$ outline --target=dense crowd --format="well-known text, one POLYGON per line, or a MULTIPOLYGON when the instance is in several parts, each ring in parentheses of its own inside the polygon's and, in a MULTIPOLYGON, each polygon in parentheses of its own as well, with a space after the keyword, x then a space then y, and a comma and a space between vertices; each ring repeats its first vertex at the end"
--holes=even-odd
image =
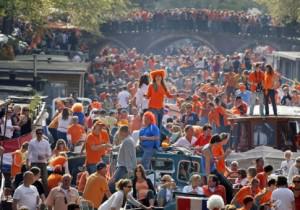
POLYGON ((284 27, 269 16, 264 14, 247 12, 245 11, 217 10, 188 8, 175 8, 177 9, 155 10, 156 11, 139 10, 129 13, 127 17, 114 20, 103 25, 102 30, 106 33, 115 33, 116 31, 120 33, 146 32, 151 31, 180 30, 208 31, 215 32, 227 32, 246 35, 250 34, 256 36, 263 36, 265 35, 279 37, 283 36, 290 37, 296 37, 298 33, 296 28, 284 27))
MULTIPOLYGON (((240 168, 237 160, 226 165, 226 158, 231 152, 228 146, 230 126, 229 117, 253 115, 254 106, 258 104, 260 108, 258 114, 262 116, 269 115, 269 101, 273 106, 273 114, 277 115, 277 105, 299 106, 298 85, 285 83, 278 72, 271 67, 261 55, 249 50, 243 53, 225 56, 212 54, 209 50, 187 46, 168 56, 147 56, 139 54, 134 48, 125 53, 113 48, 103 50, 90 66, 87 78, 87 95, 93 100, 86 109, 75 95, 65 101, 57 100, 55 104, 56 113, 47 127, 35 129, 35 137, 30 141, 23 144, 21 148, 12 153, 11 172, 6 180, 4 198, 13 200, 12 209, 34 210, 47 208, 56 210, 75 209, 85 205, 99 210, 114 209, 131 206, 147 209, 166 206, 173 201, 172 192, 177 191, 200 195, 209 198, 207 205, 209 209, 221 209, 227 204, 226 209, 269 209, 273 206, 277 209, 299 209, 300 198, 299 156, 294 162, 291 151, 286 151, 280 168, 282 175, 274 179, 271 174, 276 169, 271 165, 264 165, 264 160, 258 157, 254 165, 246 169, 240 168), (187 173, 182 167, 180 175, 190 182, 182 188, 177 185, 175 177, 165 174, 155 184, 146 176, 151 169, 151 160, 154 154, 168 148, 177 149, 183 148, 196 155, 201 155, 205 160, 205 171, 192 174, 187 173), (78 173, 72 174, 68 158, 71 153, 84 154, 86 158, 78 173), (117 153, 117 159, 113 163, 105 157, 117 153), (139 162, 138 151, 142 152, 139 162)), ((21 108, 12 104, 1 119, 1 133, 8 138, 17 137, 29 131, 30 116, 26 114, 28 107, 21 108)))

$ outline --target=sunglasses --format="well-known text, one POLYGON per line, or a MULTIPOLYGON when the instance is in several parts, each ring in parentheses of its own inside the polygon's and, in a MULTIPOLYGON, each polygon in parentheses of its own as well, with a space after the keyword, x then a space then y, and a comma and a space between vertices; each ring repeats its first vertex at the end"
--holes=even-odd
POLYGON ((168 182, 168 180, 161 180, 161 182, 168 182))
POLYGON ((293 183, 300 183, 300 180, 294 180, 293 183))
POLYGON ((35 134, 39 135, 43 135, 43 133, 41 132, 39 132, 35 134))
POLYGON ((130 184, 129 186, 125 186, 128 188, 132 188, 132 186, 130 184))

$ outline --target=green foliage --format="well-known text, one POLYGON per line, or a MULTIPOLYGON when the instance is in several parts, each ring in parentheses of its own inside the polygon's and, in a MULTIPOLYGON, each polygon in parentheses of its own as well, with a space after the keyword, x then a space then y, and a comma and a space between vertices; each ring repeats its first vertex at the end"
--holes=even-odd
POLYGON ((261 4, 266 6, 271 16, 277 20, 282 23, 287 23, 300 22, 300 1, 298 0, 257 0, 257 2, 261 4))
POLYGON ((88 31, 95 32, 99 33, 99 25, 104 22, 112 18, 114 18, 125 14, 130 6, 130 0, 0 0, 1 1, 5 1, 6 4, 0 5, 0 12, 4 13, 7 15, 15 17, 20 17, 26 20, 29 20, 37 25, 41 26, 46 23, 49 16, 56 17, 54 16, 61 15, 67 17, 67 18, 71 24, 84 29, 88 31))

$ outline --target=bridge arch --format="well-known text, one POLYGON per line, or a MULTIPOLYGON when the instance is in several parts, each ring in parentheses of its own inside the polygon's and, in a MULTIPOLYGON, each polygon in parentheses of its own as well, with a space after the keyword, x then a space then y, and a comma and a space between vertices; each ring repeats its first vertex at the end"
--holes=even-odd
POLYGON ((220 52, 219 51, 216 47, 204 38, 200 36, 183 33, 184 34, 172 34, 164 36, 154 41, 146 48, 145 53, 148 54, 156 50, 157 49, 162 49, 166 47, 170 44, 182 39, 191 39, 197 41, 198 41, 203 44, 210 48, 210 49, 216 53, 220 52))

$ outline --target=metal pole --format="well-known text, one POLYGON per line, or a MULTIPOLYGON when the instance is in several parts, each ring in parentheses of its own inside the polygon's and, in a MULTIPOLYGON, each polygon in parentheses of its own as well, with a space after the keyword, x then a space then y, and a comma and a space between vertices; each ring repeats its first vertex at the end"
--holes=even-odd
POLYGON ((33 76, 34 82, 33 80, 34 84, 34 89, 37 90, 37 55, 35 54, 33 54, 33 69, 34 73, 33 71, 34 75, 34 78, 33 76))

